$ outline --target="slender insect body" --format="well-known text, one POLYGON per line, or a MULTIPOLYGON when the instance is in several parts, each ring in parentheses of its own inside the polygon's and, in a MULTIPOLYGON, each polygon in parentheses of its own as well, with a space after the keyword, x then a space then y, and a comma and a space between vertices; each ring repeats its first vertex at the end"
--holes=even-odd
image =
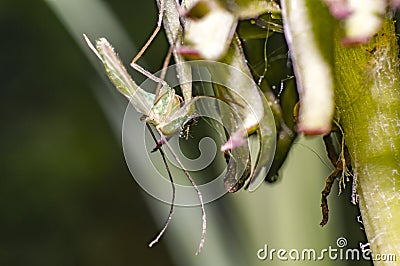
MULTIPOLYGON (((188 139, 190 128, 198 116, 196 110, 198 101, 204 99, 214 101, 209 107, 223 117, 222 121, 228 133, 239 138, 231 140, 231 147, 225 150, 225 155, 229 158, 224 181, 226 191, 233 192, 237 191, 247 183, 248 191, 253 191, 263 182, 265 173, 270 167, 275 149, 275 126, 272 113, 265 99, 254 82, 244 58, 240 42, 234 31, 237 20, 229 11, 221 7, 210 17, 216 17, 218 22, 221 17, 229 18, 231 22, 226 31, 227 37, 222 36, 225 44, 216 46, 229 53, 222 63, 208 66, 207 73, 213 77, 210 81, 215 89, 215 84, 219 84, 226 89, 222 89, 222 97, 215 98, 206 95, 192 96, 192 78, 191 66, 183 63, 183 57, 176 52, 177 48, 182 48, 183 33, 178 20, 180 16, 177 3, 170 0, 160 0, 160 11, 157 27, 144 46, 132 61, 131 66, 136 70, 158 83, 156 94, 150 93, 139 87, 130 76, 115 52, 113 48, 105 38, 98 39, 94 47, 84 35, 89 46, 102 62, 105 68, 107 75, 118 91, 122 93, 136 110, 144 115, 144 121, 151 131, 150 123, 154 126, 160 135, 161 139, 157 141, 152 133, 157 146, 153 151, 159 150, 162 156, 173 187, 172 206, 174 206, 175 190, 165 157, 162 149, 166 146, 170 151, 195 190, 201 205, 203 225, 201 239, 196 255, 201 251, 205 240, 206 226, 206 217, 202 193, 178 157, 174 152, 168 140, 175 135, 188 139), (161 78, 156 77, 135 63, 145 51, 160 29, 165 6, 177 6, 177 10, 171 9, 172 13, 166 12, 165 17, 169 25, 178 25, 166 27, 167 36, 172 46, 168 58, 174 53, 176 63, 184 100, 164 80, 165 72, 161 72, 161 78), (248 137, 252 132, 257 134, 258 145, 256 149, 252 149, 248 146, 249 142, 248 137), (219 112, 224 103, 228 107, 223 112, 219 112), (217 105, 216 100, 222 100, 217 105)), ((172 214, 172 207, 170 213, 163 229, 150 246, 157 242, 167 227, 172 214)), ((225 57, 222 52, 213 57, 217 58, 225 57)), ((190 35, 185 28, 185 39, 190 35)), ((201 25, 192 21, 191 25, 201 25)), ((217 95, 214 89, 212 96, 217 95)), ((213 45, 211 51, 217 49, 213 45)), ((200 42, 205 42, 200 38, 200 42)))
POLYGON ((84 36, 89 46, 102 62, 105 68, 107 75, 119 92, 125 96, 135 108, 138 112, 142 113, 146 116, 145 121, 154 125, 164 136, 171 136, 177 134, 183 126, 190 118, 190 108, 181 108, 181 97, 175 93, 174 89, 170 88, 167 84, 163 84, 160 91, 160 96, 147 92, 139 87, 133 80, 125 68, 109 42, 105 38, 101 38, 96 41, 96 49, 90 42, 86 36, 84 36))
POLYGON ((105 68, 107 75, 119 92, 125 96, 136 110, 145 116, 140 120, 145 121, 149 130, 151 131, 149 124, 154 124, 161 137, 160 141, 156 141, 156 147, 153 151, 159 150, 161 154, 172 184, 173 194, 170 213, 166 222, 163 228, 154 240, 148 245, 151 246, 159 240, 167 227, 172 216, 175 196, 175 190, 173 180, 161 146, 165 143, 168 148, 174 155, 177 162, 182 169, 196 191, 201 205, 203 225, 202 233, 200 243, 196 255, 200 252, 204 244, 206 229, 206 217, 202 195, 199 189, 179 159, 174 153, 171 146, 167 142, 170 137, 179 133, 186 124, 193 119, 193 114, 194 110, 192 106, 196 99, 192 99, 187 103, 182 103, 181 98, 166 82, 150 74, 139 66, 133 63, 134 68, 146 75, 150 75, 152 80, 159 82, 162 85, 158 95, 153 94, 146 91, 139 87, 133 80, 110 44, 105 38, 98 39, 95 46, 90 42, 86 35, 83 36, 91 49, 102 62, 105 68))

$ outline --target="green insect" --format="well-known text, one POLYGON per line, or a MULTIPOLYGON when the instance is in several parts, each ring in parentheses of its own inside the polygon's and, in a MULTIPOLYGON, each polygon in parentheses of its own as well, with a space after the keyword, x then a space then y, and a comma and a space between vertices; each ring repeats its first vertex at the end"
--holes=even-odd
MULTIPOLYGON (((105 38, 101 38, 96 41, 96 47, 92 44, 86 35, 83 36, 91 49, 102 62, 105 68, 107 75, 118 91, 126 97, 137 111, 145 115, 144 120, 147 125, 154 124, 162 139, 157 142, 157 147, 160 151, 170 177, 173 190, 173 197, 169 215, 164 227, 154 241, 151 242, 149 246, 153 245, 157 242, 164 232, 168 225, 173 212, 175 193, 175 189, 171 174, 165 159, 164 154, 160 146, 164 143, 172 150, 168 144, 167 139, 180 132, 184 125, 193 118, 193 111, 189 111, 188 105, 181 107, 181 98, 176 94, 174 89, 170 88, 166 82, 152 75, 143 69, 142 72, 161 84, 161 88, 157 94, 153 94, 145 91, 136 84, 128 73, 111 45, 105 38)), ((184 170, 185 173, 196 190, 201 204, 203 220, 203 227, 201 241, 196 255, 200 252, 204 244, 206 228, 206 217, 202 195, 200 191, 187 171, 184 170)), ((182 169, 184 168, 177 156, 175 158, 180 165, 182 169)), ((151 130, 150 126, 148 128, 155 139, 155 137, 151 130)))
MULTIPOLYGON (((179 135, 188 136, 191 123, 203 112, 213 112, 222 122, 223 126, 214 124, 224 144, 221 149, 225 156, 227 165, 224 181, 226 191, 234 192, 245 186, 250 191, 254 191, 262 184, 274 157, 276 138, 274 121, 272 112, 265 98, 251 77, 251 73, 245 61, 239 38, 235 35, 223 60, 216 62, 197 61, 193 64, 182 64, 182 58, 176 55, 175 44, 180 43, 181 35, 174 31, 166 28, 172 46, 167 57, 170 57, 175 48, 175 60, 179 66, 178 75, 187 82, 180 80, 183 97, 179 96, 173 88, 162 78, 156 77, 135 63, 160 29, 165 5, 177 3, 168 0, 161 3, 158 25, 147 43, 133 60, 131 66, 158 84, 155 94, 146 91, 137 85, 128 73, 110 43, 104 38, 100 38, 93 45, 85 34, 85 40, 91 49, 104 65, 108 77, 119 92, 127 98, 136 111, 144 115, 143 120, 151 131, 150 124, 154 126, 161 137, 158 141, 153 133, 151 133, 157 144, 153 151, 159 150, 161 154, 170 177, 173 191, 173 197, 169 216, 162 230, 150 246, 157 242, 167 227, 173 212, 175 189, 171 174, 165 159, 162 147, 166 146, 170 151, 196 191, 201 205, 203 225, 200 243, 196 255, 200 252, 204 244, 206 229, 206 217, 202 194, 190 175, 174 152, 168 140, 174 136, 179 135), (196 62, 200 67, 201 71, 205 70, 211 78, 207 81, 212 83, 213 91, 208 94, 192 96, 191 79, 196 69, 196 62), (213 102, 205 107, 201 104, 209 101, 213 102)), ((164 19, 170 20, 174 19, 179 20, 180 17, 177 10, 175 15, 168 13, 164 19)))

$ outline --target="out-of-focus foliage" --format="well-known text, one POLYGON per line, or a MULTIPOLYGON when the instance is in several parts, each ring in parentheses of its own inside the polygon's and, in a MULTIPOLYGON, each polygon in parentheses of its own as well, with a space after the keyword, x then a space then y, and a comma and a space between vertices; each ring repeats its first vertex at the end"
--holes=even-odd
MULTIPOLYGON (((93 69, 57 18, 42 1, 5 0, 0 2, 0 63, 1 82, 0 97, 0 113, 2 124, 0 135, 1 158, 0 193, 0 265, 132 265, 141 261, 158 265, 170 265, 170 260, 162 243, 150 250, 145 244, 154 236, 157 229, 152 223, 140 190, 134 183, 125 165, 120 145, 94 96, 88 75, 93 75, 93 69)), ((127 2, 122 5, 114 4, 122 13, 136 4, 127 2)), ((155 11, 141 12, 137 14, 151 14, 155 11)), ((149 28, 154 23, 150 16, 149 28)))

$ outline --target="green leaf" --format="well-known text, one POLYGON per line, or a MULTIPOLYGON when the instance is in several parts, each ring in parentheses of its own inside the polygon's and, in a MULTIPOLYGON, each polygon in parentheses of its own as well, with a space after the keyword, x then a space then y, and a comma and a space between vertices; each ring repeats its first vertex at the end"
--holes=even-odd
MULTIPOLYGON (((212 72, 212 75, 216 81, 221 80, 221 84, 227 84, 226 88, 219 86, 217 88, 216 94, 229 102, 232 109, 239 117, 238 119, 245 130, 244 135, 256 132, 258 141, 256 146, 250 147, 250 154, 253 154, 251 161, 251 168, 249 190, 253 191, 262 183, 272 163, 275 146, 276 135, 273 115, 265 98, 252 78, 250 71, 245 60, 239 40, 236 35, 223 62, 231 66, 232 70, 228 73, 224 73, 212 72)), ((241 172, 247 173, 246 169, 248 161, 243 159, 249 156, 248 152, 238 147, 231 150, 231 155, 234 160, 232 163, 236 163, 241 162, 243 167, 241 172), (237 148, 241 149, 236 151, 237 148)), ((241 129, 236 126, 235 131, 228 132, 231 136, 238 133, 241 129)), ((244 177, 237 177, 241 181, 244 177)), ((227 124, 233 124, 229 120, 227 124)))

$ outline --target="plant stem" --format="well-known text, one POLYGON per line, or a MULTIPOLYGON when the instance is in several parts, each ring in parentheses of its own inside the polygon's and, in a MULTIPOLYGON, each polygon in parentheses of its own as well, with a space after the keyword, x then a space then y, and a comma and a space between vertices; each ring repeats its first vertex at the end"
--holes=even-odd
MULTIPOLYGON (((399 72, 398 47, 393 20, 387 18, 381 30, 368 44, 349 47, 345 47, 340 43, 339 34, 336 34, 335 53, 335 76, 336 80, 335 97, 337 116, 344 130, 346 144, 350 152, 354 173, 354 178, 358 185, 357 190, 359 205, 365 230, 370 243, 370 248, 373 256, 380 254, 396 254, 398 263, 400 259, 400 137, 400 79, 399 72)), ((393 262, 374 261, 375 265, 394 265, 393 262)))

